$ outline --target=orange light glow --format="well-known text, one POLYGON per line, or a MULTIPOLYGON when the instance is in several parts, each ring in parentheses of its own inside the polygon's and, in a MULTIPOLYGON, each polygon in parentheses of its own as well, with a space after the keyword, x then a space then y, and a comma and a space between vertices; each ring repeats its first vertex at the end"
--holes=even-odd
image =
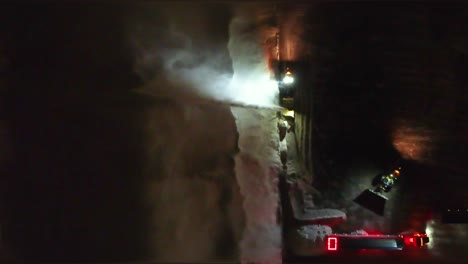
POLYGON ((434 135, 427 128, 421 127, 410 126, 408 122, 397 122, 392 132, 392 143, 395 148, 400 154, 402 158, 421 161, 429 158, 432 145, 434 139, 434 135))

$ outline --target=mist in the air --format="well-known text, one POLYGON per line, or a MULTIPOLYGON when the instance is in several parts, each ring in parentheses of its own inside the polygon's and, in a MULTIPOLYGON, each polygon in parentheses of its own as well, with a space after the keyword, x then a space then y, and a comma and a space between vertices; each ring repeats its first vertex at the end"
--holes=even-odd
POLYGON ((267 65, 267 60, 261 37, 261 30, 271 30, 272 25, 261 25, 262 21, 257 21, 256 14, 248 7, 237 7, 221 5, 174 5, 154 5, 152 9, 147 7, 144 14, 134 18, 130 30, 131 42, 136 58, 134 68, 136 72, 145 82, 144 92, 156 96, 191 97, 196 96, 221 101, 252 105, 269 106, 275 105, 277 88, 267 65))

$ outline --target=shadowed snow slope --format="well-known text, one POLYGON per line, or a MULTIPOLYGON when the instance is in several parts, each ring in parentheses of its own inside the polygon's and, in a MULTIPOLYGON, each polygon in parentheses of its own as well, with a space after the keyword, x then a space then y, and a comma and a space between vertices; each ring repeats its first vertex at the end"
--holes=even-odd
POLYGON ((237 150, 236 142, 237 134, 233 117, 228 108, 218 105, 195 105, 170 102, 165 106, 152 108, 148 113, 148 124, 147 129, 149 141, 148 156, 146 172, 149 178, 147 200, 152 212, 151 245, 154 259, 158 261, 187 261, 192 262, 205 261, 234 260, 238 258, 238 245, 243 227, 243 215, 239 190, 234 175, 234 155, 237 150))

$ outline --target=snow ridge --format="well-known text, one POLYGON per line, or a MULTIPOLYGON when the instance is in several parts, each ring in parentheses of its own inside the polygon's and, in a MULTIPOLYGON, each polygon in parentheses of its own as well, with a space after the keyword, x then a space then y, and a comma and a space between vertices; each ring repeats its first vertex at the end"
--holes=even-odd
POLYGON ((239 152, 235 157, 235 173, 244 200, 243 205, 246 215, 246 225, 240 246, 242 263, 258 263, 273 264, 282 262, 281 253, 281 229, 277 221, 277 215, 279 196, 277 187, 278 175, 281 165, 279 154, 279 137, 276 127, 275 111, 262 109, 257 110, 233 107, 231 110, 235 118, 239 134, 239 152))

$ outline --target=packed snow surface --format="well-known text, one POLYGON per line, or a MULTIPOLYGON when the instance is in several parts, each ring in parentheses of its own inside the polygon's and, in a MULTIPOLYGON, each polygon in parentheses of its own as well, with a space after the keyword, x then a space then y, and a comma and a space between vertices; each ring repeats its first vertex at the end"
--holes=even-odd
POLYGON ((308 225, 304 226, 301 226, 298 230, 299 235, 304 238, 307 239, 311 240, 315 242, 318 238, 319 239, 323 241, 325 236, 327 235, 331 235, 332 234, 332 230, 329 226, 323 225, 308 225))

